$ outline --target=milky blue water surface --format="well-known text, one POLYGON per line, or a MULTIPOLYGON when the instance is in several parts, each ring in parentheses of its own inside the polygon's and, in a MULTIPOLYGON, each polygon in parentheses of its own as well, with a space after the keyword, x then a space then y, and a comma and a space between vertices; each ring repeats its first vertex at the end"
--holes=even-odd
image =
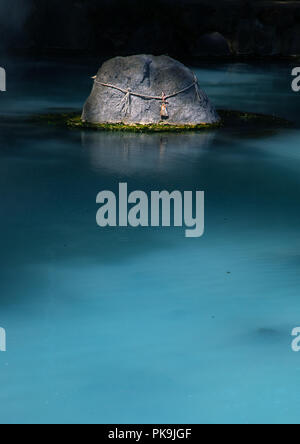
MULTIPOLYGON (((0 185, 1 189, 0 324, 7 332, 7 353, 0 353, 0 423, 287 423, 300 421, 300 355, 291 351, 291 330, 300 324, 300 132, 297 128, 257 132, 217 130, 209 133, 178 135, 152 135, 109 133, 89 133, 25 123, 21 119, 28 114, 80 108, 92 87, 89 76, 95 74, 100 62, 93 60, 65 61, 16 59, 1 62, 7 68, 8 92, 0 94, 0 185), (183 229, 99 229, 95 222, 97 192, 106 189, 117 191, 118 182, 128 182, 130 190, 205 190, 206 230, 203 239, 185 239, 183 229)), ((229 64, 225 65, 206 65, 196 71, 201 84, 218 107, 277 114, 300 123, 298 95, 290 91, 290 65, 268 65, 229 64)))

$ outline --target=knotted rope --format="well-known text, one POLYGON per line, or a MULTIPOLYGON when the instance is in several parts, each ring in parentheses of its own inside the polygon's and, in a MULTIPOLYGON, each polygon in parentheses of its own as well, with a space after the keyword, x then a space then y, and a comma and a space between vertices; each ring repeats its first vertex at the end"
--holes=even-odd
POLYGON ((170 94, 166 96, 163 91, 161 96, 153 96, 145 94, 138 93, 131 90, 130 88, 126 89, 120 87, 109 83, 105 83, 98 81, 96 76, 92 78, 96 85, 114 89, 120 91, 125 95, 120 102, 119 105, 126 115, 130 110, 131 100, 131 96, 142 98, 148 100, 158 100, 164 103, 169 99, 177 96, 195 87, 196 95, 199 101, 201 102, 201 97, 200 93, 198 79, 194 73, 194 82, 188 86, 180 90, 170 94))

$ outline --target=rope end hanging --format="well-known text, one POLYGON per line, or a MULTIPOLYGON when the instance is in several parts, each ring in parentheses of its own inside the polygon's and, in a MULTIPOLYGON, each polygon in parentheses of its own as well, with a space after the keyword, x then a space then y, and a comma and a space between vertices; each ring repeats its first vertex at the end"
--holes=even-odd
POLYGON ((131 89, 128 89, 126 93, 126 94, 121 101, 120 100, 119 106, 121 106, 121 110, 125 112, 124 113, 126 116, 129 112, 130 114, 131 96, 131 89))
POLYGON ((162 102, 160 115, 162 119, 167 119, 169 116, 167 105, 168 103, 166 97, 166 96, 163 92, 161 98, 162 102))

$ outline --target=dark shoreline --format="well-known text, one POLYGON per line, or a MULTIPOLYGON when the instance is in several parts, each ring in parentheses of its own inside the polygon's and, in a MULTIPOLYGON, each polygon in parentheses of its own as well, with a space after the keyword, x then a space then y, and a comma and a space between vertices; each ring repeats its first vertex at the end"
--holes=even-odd
MULTIPOLYGON (((186 53, 181 55, 173 53, 161 53, 156 51, 155 55, 166 55, 179 60, 183 63, 197 67, 204 63, 212 62, 213 63, 246 63, 257 62, 262 63, 291 62, 300 63, 300 55, 248 55, 237 55, 233 54, 229 55, 214 55, 192 56, 187 56, 186 53)), ((60 48, 55 48, 35 49, 16 49, 1 53, 0 51, 0 59, 6 57, 34 57, 41 58, 43 57, 59 59, 73 59, 74 57, 96 59, 102 63, 111 58, 116 57, 116 54, 106 55, 104 56, 96 52, 90 51, 86 51, 72 50, 60 48)), ((124 56, 136 55, 136 52, 125 52, 117 55, 126 57, 124 56)))

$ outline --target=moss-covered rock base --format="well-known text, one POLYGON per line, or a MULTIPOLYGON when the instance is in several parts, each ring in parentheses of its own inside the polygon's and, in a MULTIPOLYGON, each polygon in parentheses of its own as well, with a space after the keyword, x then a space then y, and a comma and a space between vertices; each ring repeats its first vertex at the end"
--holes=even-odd
POLYGON ((223 127, 239 128, 244 127, 249 128, 254 125, 255 127, 276 128, 292 126, 290 122, 284 119, 274 116, 236 111, 226 110, 217 110, 221 118, 220 123, 214 124, 186 125, 171 125, 166 123, 143 125, 137 124, 133 125, 129 125, 121 123, 111 124, 113 123, 98 124, 83 122, 78 113, 61 113, 40 115, 33 118, 34 121, 46 124, 66 127, 72 129, 107 131, 151 132, 172 132, 199 131, 208 130, 223 127))

